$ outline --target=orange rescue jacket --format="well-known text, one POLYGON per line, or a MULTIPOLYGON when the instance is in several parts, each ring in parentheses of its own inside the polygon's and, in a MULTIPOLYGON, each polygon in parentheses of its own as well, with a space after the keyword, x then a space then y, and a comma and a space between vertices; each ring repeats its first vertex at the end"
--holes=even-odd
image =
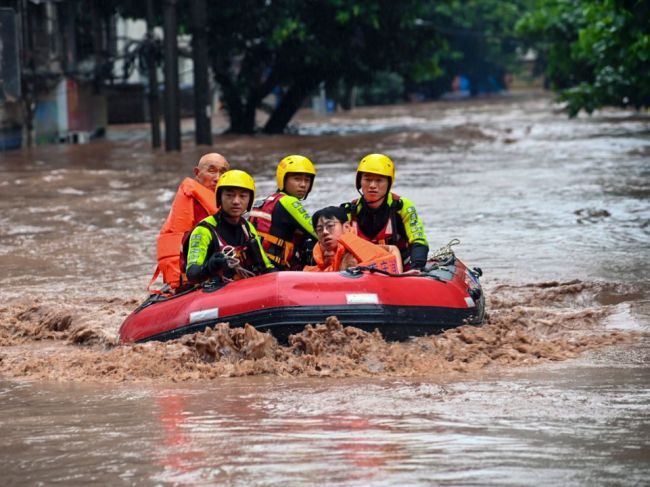
POLYGON ((180 256, 183 238, 186 232, 190 232, 199 221, 194 214, 194 206, 196 201, 210 216, 217 212, 215 193, 193 179, 185 178, 180 185, 167 218, 160 231, 157 241, 157 255, 158 265, 150 282, 148 290, 162 271, 164 282, 174 289, 178 288, 184 280, 180 267, 180 256))
POLYGON ((382 270, 393 273, 398 273, 402 272, 401 258, 398 257, 399 251, 396 247, 394 252, 389 248, 394 246, 383 246, 375 244, 363 239, 352 232, 346 232, 339 238, 337 251, 330 266, 325 265, 322 249, 318 243, 313 250, 313 255, 316 265, 314 266, 307 266, 302 270, 313 272, 334 272, 344 270, 349 267, 350 256, 356 260, 356 265, 376 268, 382 270))

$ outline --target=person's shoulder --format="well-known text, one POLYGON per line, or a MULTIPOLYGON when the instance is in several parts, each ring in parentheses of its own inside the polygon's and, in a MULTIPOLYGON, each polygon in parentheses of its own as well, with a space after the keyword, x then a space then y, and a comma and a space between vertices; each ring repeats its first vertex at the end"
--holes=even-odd
POLYGON ((297 211, 301 213, 305 212, 303 201, 295 196, 286 193, 282 193, 283 195, 279 200, 280 206, 291 213, 293 213, 297 211))
POLYGON ((181 182, 179 185, 178 189, 178 193, 183 193, 188 195, 192 193, 196 188, 196 186, 198 183, 197 181, 189 177, 185 177, 181 182))
POLYGON ((214 215, 209 215, 201 220, 198 224, 205 223, 215 226, 217 225, 217 221, 214 215))
POLYGON ((198 222, 194 228, 192 232, 193 233, 198 230, 200 230, 203 232, 209 232, 208 226, 215 227, 217 226, 217 222, 214 216, 213 215, 209 215, 198 222))
POLYGON ((268 203, 274 200, 280 200, 284 193, 277 191, 267 196, 257 197, 254 201, 253 208, 262 208, 268 203))
POLYGON ((180 183, 176 196, 177 199, 181 195, 189 199, 197 200, 203 202, 203 206, 209 205, 211 204, 206 202, 214 200, 214 192, 197 181, 191 178, 187 177, 180 183))
POLYGON ((299 202, 302 201, 297 198, 297 197, 287 193, 283 192, 281 192, 281 194, 280 201, 291 204, 295 202, 299 202))
POLYGON ((275 199, 280 199, 287 193, 285 193, 281 191, 276 191, 264 197, 260 198, 263 201, 269 201, 275 199))
POLYGON ((413 207, 415 206, 413 202, 411 199, 395 193, 391 193, 392 198, 392 202, 400 205, 400 207, 413 207))

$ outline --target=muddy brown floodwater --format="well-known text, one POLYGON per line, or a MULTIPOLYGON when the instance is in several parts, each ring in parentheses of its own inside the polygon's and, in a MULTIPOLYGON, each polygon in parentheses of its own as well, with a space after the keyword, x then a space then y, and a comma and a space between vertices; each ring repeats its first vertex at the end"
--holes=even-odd
POLYGON ((49 147, 0 154, 0 459, 3 485, 315 485, 644 485, 650 476, 650 117, 629 112, 607 111, 569 121, 543 93, 523 93, 481 100, 367 108, 321 117, 301 112, 290 136, 216 137, 215 149, 256 177, 260 195, 273 191, 275 161, 288 153, 308 154, 319 167, 315 188, 306 203, 310 210, 353 198, 356 161, 369 152, 387 152, 397 164, 395 191, 413 199, 424 222, 432 250, 455 238, 462 240, 455 253, 468 264, 482 267, 489 311, 485 326, 464 328, 392 344, 332 319, 308 328, 284 346, 250 328, 232 330, 226 325, 171 342, 116 347, 116 331, 127 314, 146 296, 144 288, 154 268, 156 236, 178 184, 204 149, 194 147, 186 130, 182 155, 149 150, 146 126, 111 128, 107 139, 86 145, 49 147))

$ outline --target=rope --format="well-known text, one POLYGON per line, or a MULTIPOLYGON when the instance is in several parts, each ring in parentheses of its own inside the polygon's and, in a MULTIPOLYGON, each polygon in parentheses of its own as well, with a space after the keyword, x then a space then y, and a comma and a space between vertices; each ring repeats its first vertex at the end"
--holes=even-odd
MULTIPOLYGON (((242 279, 253 277, 256 275, 255 273, 242 267, 240 262, 236 255, 234 247, 230 246, 225 246, 222 250, 222 252, 226 258, 227 263, 229 268, 233 269, 238 276, 242 279)), ((233 279, 228 278, 223 275, 223 280, 226 282, 231 282, 233 279)))
POLYGON ((455 255, 452 249, 453 246, 460 244, 460 239, 455 238, 451 240, 450 239, 449 243, 441 247, 437 250, 429 254, 428 261, 448 262, 454 259, 455 255))

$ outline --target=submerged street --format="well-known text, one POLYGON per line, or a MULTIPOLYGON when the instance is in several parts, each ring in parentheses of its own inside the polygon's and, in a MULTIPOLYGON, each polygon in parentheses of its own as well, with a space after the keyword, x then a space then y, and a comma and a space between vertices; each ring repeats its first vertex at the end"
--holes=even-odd
POLYGON ((314 485, 505 485, 599 485, 642 484, 650 469, 650 279, 650 119, 631 111, 608 110, 568 120, 545 93, 516 93, 478 100, 361 108, 323 117, 301 112, 287 136, 217 136, 213 148, 256 178, 259 197, 274 192, 276 161, 293 152, 311 157, 319 172, 305 206, 311 211, 355 198, 354 173, 359 159, 371 151, 388 153, 396 163, 395 192, 413 200, 423 221, 432 251, 458 237, 457 256, 471 267, 482 267, 488 316, 482 328, 465 326, 439 335, 392 344, 373 334, 353 335, 344 329, 319 331, 321 355, 304 355, 261 335, 247 337, 256 355, 235 348, 209 362, 199 352, 200 339, 130 346, 115 346, 120 323, 147 295, 145 287, 155 267, 155 240, 177 187, 207 147, 195 148, 187 126, 182 154, 150 150, 147 126, 113 127, 105 140, 0 153, 0 267, 3 277, 0 300, 0 449, 6 485, 31 485, 40 483, 134 485, 314 485))

